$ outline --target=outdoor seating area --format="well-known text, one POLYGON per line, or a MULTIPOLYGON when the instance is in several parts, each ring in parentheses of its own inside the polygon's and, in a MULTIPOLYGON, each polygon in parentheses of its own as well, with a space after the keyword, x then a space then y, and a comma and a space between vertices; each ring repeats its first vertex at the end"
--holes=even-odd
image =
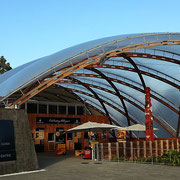
MULTIPOLYGON (((143 125, 137 124, 131 126, 125 127, 121 127, 114 125, 107 124, 101 123, 93 122, 89 122, 81 124, 64 132, 67 137, 68 133, 73 133, 74 150, 74 155, 77 157, 82 157, 86 159, 91 159, 93 160, 97 159, 99 160, 108 159, 110 160, 116 156, 117 158, 122 157, 127 157, 128 154, 131 154, 128 158, 131 158, 135 156, 131 153, 134 152, 134 148, 136 147, 136 151, 139 152, 139 155, 136 157, 140 157, 140 150, 144 153, 144 157, 148 157, 153 154, 149 152, 151 152, 153 147, 152 146, 152 141, 149 141, 150 144, 144 140, 142 138, 141 141, 135 141, 140 139, 139 138, 138 136, 137 139, 134 139, 136 146, 133 147, 134 142, 126 137, 127 132, 141 131, 145 132, 147 128, 143 125), (113 131, 116 131, 116 137, 113 137, 113 131), (112 148, 115 142, 116 146, 114 151, 113 149, 115 148, 110 149, 112 148), (147 148, 149 153, 144 152, 147 148), (113 140, 113 143, 110 143, 110 139, 113 140), (110 133, 112 137, 112 138, 109 138, 110 133), (113 152, 116 152, 117 153, 113 154, 113 152), (85 135, 86 137, 88 139, 85 139, 85 135), (83 135, 83 139, 81 135, 83 135), (108 156, 106 155, 104 154, 108 154, 108 156), (118 150, 121 149, 121 151, 118 150), (108 137, 107 136, 108 133, 108 137), (146 146, 147 143, 147 147, 146 146)), ((63 153, 57 153, 60 152, 65 152, 66 150, 65 144, 63 145, 59 144, 57 147, 56 154, 59 155, 63 153)), ((153 130, 158 130, 157 128, 153 128, 153 130)), ((156 148, 156 155, 158 151, 156 148)), ((178 145, 174 147, 176 149, 178 145)))

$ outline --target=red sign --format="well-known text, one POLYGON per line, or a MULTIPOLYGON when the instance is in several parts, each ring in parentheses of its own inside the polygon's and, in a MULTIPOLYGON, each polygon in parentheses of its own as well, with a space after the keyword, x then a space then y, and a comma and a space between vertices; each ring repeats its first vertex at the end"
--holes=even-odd
POLYGON ((145 90, 145 116, 146 132, 146 141, 152 141, 154 139, 153 128, 153 122, 152 111, 152 107, 150 95, 150 89, 148 86, 145 90))

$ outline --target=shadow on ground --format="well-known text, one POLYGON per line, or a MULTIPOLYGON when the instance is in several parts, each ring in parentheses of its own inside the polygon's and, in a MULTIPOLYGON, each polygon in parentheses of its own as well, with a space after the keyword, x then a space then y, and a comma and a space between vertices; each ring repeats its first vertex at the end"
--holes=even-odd
POLYGON ((73 156, 73 154, 72 153, 64 155, 56 155, 55 152, 50 152, 46 153, 37 153, 37 155, 39 166, 40 169, 44 169, 47 168, 47 167, 57 163, 61 161, 63 161, 67 159, 68 158, 72 158, 73 156))

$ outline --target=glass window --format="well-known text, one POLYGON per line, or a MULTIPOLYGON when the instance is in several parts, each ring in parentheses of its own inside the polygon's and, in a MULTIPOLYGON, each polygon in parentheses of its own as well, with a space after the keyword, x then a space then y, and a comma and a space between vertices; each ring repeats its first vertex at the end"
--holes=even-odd
POLYGON ((47 105, 45 104, 39 104, 39 113, 46 114, 47 114, 47 105))
POLYGON ((82 106, 77 106, 77 115, 83 115, 84 113, 84 107, 82 106))
POLYGON ((49 105, 49 114, 57 114, 57 105, 49 105))
POLYGON ((48 141, 54 141, 54 133, 48 133, 48 141))
POLYGON ((67 133, 67 140, 72 140, 72 133, 67 133))
POLYGON ((66 114, 66 106, 60 106, 58 107, 59 111, 59 114, 66 114))
POLYGON ((37 113, 37 104, 32 103, 28 103, 27 106, 27 113, 37 113))
POLYGON ((75 106, 68 106, 68 115, 75 115, 75 106))

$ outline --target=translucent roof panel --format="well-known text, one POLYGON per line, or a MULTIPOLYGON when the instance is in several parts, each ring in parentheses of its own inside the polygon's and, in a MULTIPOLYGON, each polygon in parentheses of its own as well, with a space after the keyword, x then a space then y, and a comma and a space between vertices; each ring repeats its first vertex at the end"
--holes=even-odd
MULTIPOLYGON (((127 113, 131 119, 132 123, 139 123, 144 124, 145 87, 151 87, 151 97, 153 109, 154 125, 161 130, 155 134, 159 137, 174 137, 178 136, 178 124, 180 100, 180 33, 149 33, 147 34, 138 34, 122 35, 104 38, 84 43, 65 49, 53 54, 30 62, 9 71, 0 76, 0 101, 2 102, 8 98, 16 97, 18 100, 24 96, 23 93, 30 89, 35 90, 30 95, 31 100, 39 98, 37 93, 37 98, 33 94, 40 90, 39 86, 43 86, 45 82, 50 81, 47 87, 55 82, 52 80, 54 76, 60 74, 63 68, 66 69, 71 67, 78 66, 79 70, 73 72, 69 70, 69 74, 59 80, 56 84, 68 91, 77 94, 82 100, 87 102, 107 115, 121 125, 128 125, 127 113), (83 64, 84 69, 80 64, 87 60, 91 60, 96 59, 100 64, 96 63, 89 65, 83 64)), ((51 93, 56 95, 56 91, 50 90, 51 93)))

